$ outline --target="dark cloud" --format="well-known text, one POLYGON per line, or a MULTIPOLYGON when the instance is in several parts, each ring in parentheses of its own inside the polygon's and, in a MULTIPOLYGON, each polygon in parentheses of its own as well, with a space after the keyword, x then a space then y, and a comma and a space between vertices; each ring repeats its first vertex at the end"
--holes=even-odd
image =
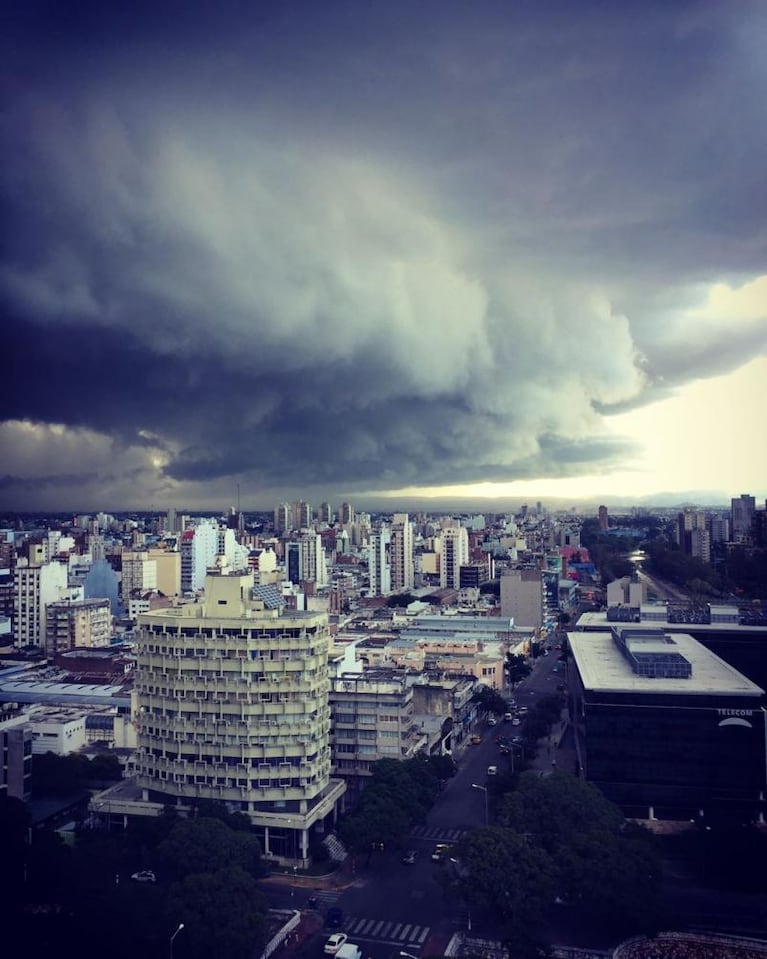
POLYGON ((15 356, 0 387, 7 473, 32 478, 67 474, 56 461, 84 443, 95 488, 110 477, 114 496, 130 475, 136 500, 197 491, 202 500, 241 480, 254 495, 289 488, 350 491, 574 475, 621 465, 632 445, 604 434, 603 415, 642 404, 695 378, 733 369, 765 349, 765 314, 741 309, 736 295, 706 307, 706 291, 713 283, 747 284, 765 270, 765 129, 761 119, 766 76, 757 38, 767 36, 760 6, 717 4, 582 6, 517 4, 227 4, 194 9, 174 3, 125 9, 32 3, 5 15, 2 216, 6 225, 0 270, 4 339, 15 356), (69 431, 66 443, 53 444, 46 423, 69 431))

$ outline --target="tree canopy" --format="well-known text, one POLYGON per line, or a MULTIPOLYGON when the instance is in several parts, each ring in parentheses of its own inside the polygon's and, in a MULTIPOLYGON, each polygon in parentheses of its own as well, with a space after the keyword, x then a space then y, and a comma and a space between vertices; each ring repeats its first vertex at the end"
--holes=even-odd
POLYGON ((559 772, 544 778, 531 771, 520 776, 516 790, 498 799, 495 826, 467 834, 458 846, 461 882, 466 901, 488 908, 501 920, 520 955, 536 953, 536 931, 556 901, 581 916, 618 931, 648 931, 657 928, 661 915, 661 868, 653 837, 640 827, 626 823, 621 812, 594 787, 580 779, 559 772))

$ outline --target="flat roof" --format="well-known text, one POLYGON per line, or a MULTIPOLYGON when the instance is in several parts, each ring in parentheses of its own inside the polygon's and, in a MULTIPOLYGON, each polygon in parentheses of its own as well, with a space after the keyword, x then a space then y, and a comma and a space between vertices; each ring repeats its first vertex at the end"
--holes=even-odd
MULTIPOLYGON (((692 628, 696 631, 706 630, 715 633, 739 632, 745 634, 767 636, 767 626, 729 622, 719 623, 678 623, 645 618, 633 625, 640 627, 649 627, 653 626, 679 634, 675 630, 692 628)), ((606 610, 600 611, 588 611, 582 613, 575 624, 578 629, 602 629, 629 624, 625 623, 608 621, 606 610)), ((642 610, 651 609, 658 609, 650 604, 642 604, 642 610)), ((717 611, 720 607, 711 607, 717 611)))
MULTIPOLYGON (((679 652, 692 665, 692 674, 689 678, 677 677, 649 677, 637 675, 622 653, 610 632, 568 632, 568 642, 585 688, 597 692, 671 693, 692 695, 709 694, 756 697, 764 695, 763 690, 688 634, 676 633, 666 634, 672 643, 664 646, 664 652, 679 652)), ((641 628, 637 623, 635 629, 641 628)))

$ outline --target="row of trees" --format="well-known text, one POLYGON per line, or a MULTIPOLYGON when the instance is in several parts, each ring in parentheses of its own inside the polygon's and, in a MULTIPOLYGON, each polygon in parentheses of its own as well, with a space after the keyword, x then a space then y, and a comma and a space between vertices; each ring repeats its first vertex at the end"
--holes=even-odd
POLYGON ((251 833, 247 818, 211 804, 194 819, 181 819, 171 809, 156 819, 132 822, 126 831, 86 830, 77 835, 74 845, 65 844, 56 832, 31 829, 26 807, 16 799, 0 801, 0 843, 3 849, 2 893, 8 916, 16 917, 29 952, 42 955, 47 948, 88 957, 103 954, 106 948, 115 959, 164 953, 171 933, 184 923, 184 943, 178 943, 178 955, 201 958, 217 950, 235 959, 260 954, 265 940, 267 904, 256 880, 263 872, 259 843, 251 833), (158 879, 158 883, 132 883, 130 874, 151 867, 158 879), (31 907, 37 914, 31 922, 28 912, 31 907))
POLYGON ((382 759, 373 764, 371 779, 362 793, 356 808, 341 820, 338 829, 339 837, 350 852, 370 856, 374 851, 391 847, 402 848, 413 826, 423 821, 434 802, 444 782, 455 773, 455 766, 450 756, 419 756, 406 760, 382 759))
POLYGON ((122 779, 122 768, 116 754, 109 752, 99 754, 90 759, 82 754, 74 753, 62 756, 50 752, 33 756, 31 786, 34 797, 71 796, 86 788, 97 788, 122 779))

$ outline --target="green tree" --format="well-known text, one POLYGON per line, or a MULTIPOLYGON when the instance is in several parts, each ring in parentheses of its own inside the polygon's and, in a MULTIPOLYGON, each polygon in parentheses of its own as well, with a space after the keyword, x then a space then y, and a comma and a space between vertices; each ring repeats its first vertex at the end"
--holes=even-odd
POLYGON ((503 715, 507 709, 507 702, 503 696, 496 690, 481 684, 476 686, 472 694, 472 701, 477 704, 479 710, 487 714, 503 715))
POLYGON ((530 674, 532 669, 524 656, 508 652, 504 666, 509 682, 513 686, 515 686, 530 674))
POLYGON ((558 878, 556 865, 547 852, 523 836, 508 828, 493 826, 473 831, 461 840, 456 849, 461 868, 463 894, 469 904, 492 910, 503 923, 508 933, 518 936, 523 932, 538 928, 549 912, 557 894, 558 878))
POLYGON ((218 819, 202 817, 190 820, 181 820, 176 824, 167 838, 159 845, 157 850, 164 873, 180 877, 201 873, 209 873, 236 866, 253 875, 258 875, 261 871, 259 843, 255 836, 234 831, 218 819))
POLYGON ((218 955, 233 959, 250 959, 261 954, 265 945, 267 904, 255 880, 237 865, 210 873, 188 875, 181 881, 173 884, 169 890, 165 907, 165 933, 168 938, 183 922, 183 955, 194 959, 218 955))

